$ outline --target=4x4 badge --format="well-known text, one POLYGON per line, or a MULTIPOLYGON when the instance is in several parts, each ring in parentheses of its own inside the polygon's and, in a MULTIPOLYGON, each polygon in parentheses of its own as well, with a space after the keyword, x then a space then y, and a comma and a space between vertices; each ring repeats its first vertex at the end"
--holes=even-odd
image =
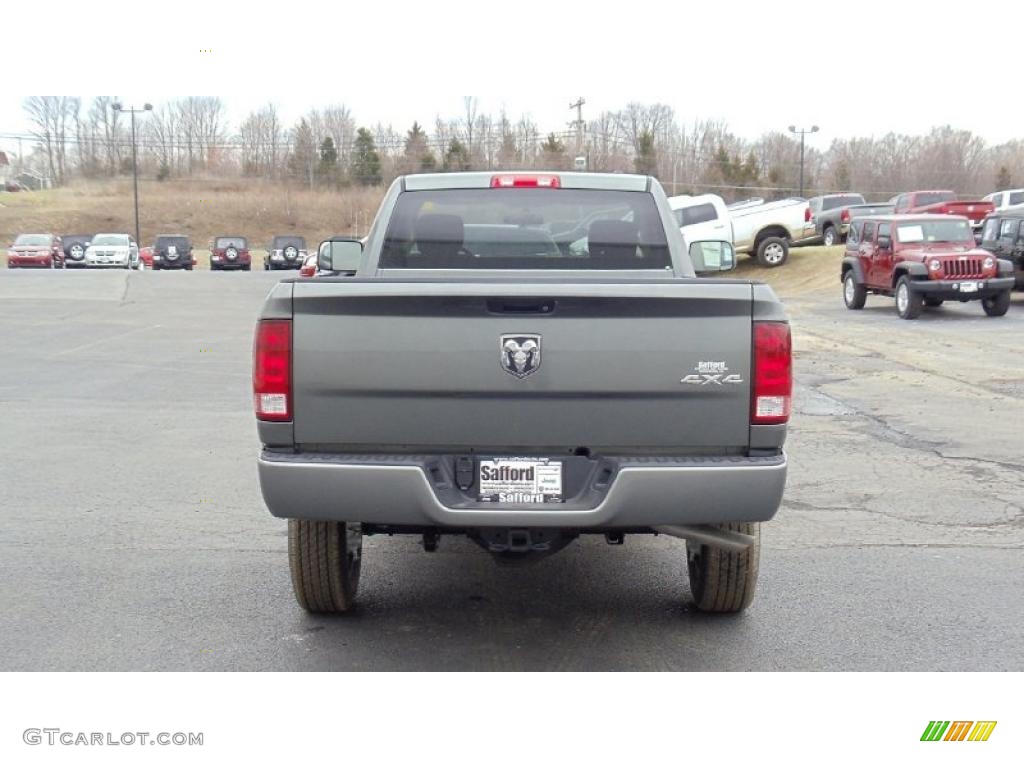
POLYGON ((699 361, 694 368, 695 373, 686 375, 680 380, 680 384, 693 384, 703 386, 713 383, 720 386, 726 384, 742 384, 744 379, 738 374, 728 374, 728 367, 724 361, 699 361))
POLYGON ((501 367, 508 373, 520 379, 524 378, 535 372, 541 365, 541 336, 537 334, 502 334, 499 339, 499 344, 501 367))

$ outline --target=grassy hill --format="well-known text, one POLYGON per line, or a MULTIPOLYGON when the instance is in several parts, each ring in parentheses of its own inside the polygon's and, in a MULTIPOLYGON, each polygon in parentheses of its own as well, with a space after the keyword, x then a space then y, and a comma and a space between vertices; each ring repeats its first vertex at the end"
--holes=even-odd
MULTIPOLYGON (((365 234, 383 194, 383 189, 317 190, 255 180, 194 180, 139 182, 141 245, 151 244, 157 233, 181 233, 190 235, 198 251, 205 248, 213 236, 230 234, 247 236, 262 259, 262 249, 274 234, 297 234, 305 236, 311 248, 332 234, 365 234)), ((59 234, 133 231, 134 225, 131 179, 97 182, 78 182, 74 186, 44 191, 0 194, 0 242, 6 245, 20 232, 52 232, 59 234)))

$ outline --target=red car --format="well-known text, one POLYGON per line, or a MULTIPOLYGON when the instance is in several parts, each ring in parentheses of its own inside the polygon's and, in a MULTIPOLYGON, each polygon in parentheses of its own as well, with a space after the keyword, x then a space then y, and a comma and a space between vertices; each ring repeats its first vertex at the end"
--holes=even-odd
POLYGON ((317 275, 318 261, 318 254, 308 256, 299 271, 300 276, 305 277, 313 277, 317 275))
POLYGON ((8 268, 22 267, 54 269, 63 269, 65 264, 64 253, 60 237, 52 234, 23 234, 18 236, 8 249, 7 260, 8 268))
POLYGON ((895 297, 898 314, 903 319, 914 319, 920 315, 924 307, 940 307, 946 300, 961 302, 980 300, 986 315, 1001 316, 1006 314, 1015 280, 1012 263, 995 257, 988 251, 976 247, 969 222, 965 217, 923 214, 878 216, 855 219, 851 225, 841 271, 844 301, 848 309, 858 310, 863 308, 868 293, 895 297))
POLYGON ((153 246, 147 246, 139 249, 139 253, 140 263, 143 264, 145 269, 152 269, 153 265, 153 246))
POLYGON ((970 220, 972 228, 976 230, 980 229, 986 216, 995 210, 994 202, 981 200, 975 201, 959 201, 955 192, 948 190, 935 190, 931 191, 919 191, 904 193, 894 199, 895 214, 939 214, 965 216, 970 220))
POLYGON ((239 269, 248 272, 251 268, 251 258, 247 238, 240 236, 217 236, 210 244, 210 270, 239 269))

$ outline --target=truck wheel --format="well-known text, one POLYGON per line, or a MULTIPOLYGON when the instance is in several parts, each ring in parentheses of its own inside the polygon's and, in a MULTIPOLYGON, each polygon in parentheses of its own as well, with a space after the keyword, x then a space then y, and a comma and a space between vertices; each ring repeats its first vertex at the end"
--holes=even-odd
POLYGON ((789 249, 789 244, 785 238, 777 237, 768 237, 759 242, 757 249, 757 260, 760 265, 767 268, 771 268, 780 266, 785 263, 788 257, 789 249))
POLYGON ((823 233, 823 244, 826 246, 832 246, 838 244, 839 238, 837 231, 833 226, 829 225, 825 229, 823 233))
POLYGON ((855 310, 861 309, 865 306, 867 293, 865 286, 857 281, 856 277, 853 270, 849 269, 844 276, 843 287, 843 295, 845 304, 848 309, 855 310))
POLYGON ((729 523, 716 526, 722 529, 752 535, 756 542, 746 550, 741 552, 731 551, 687 540, 687 555, 690 589, 697 607, 700 611, 718 613, 737 613, 748 607, 753 599, 758 573, 760 546, 760 523, 729 523))
POLYGON ((932 308, 942 306, 944 300, 939 298, 925 296, 924 299, 924 306, 932 308))
POLYGON ((913 290, 911 280, 905 275, 899 278, 896 288, 896 303, 899 316, 903 319, 908 320, 917 318, 921 314, 923 306, 923 298, 921 294, 913 290))
POLYGON ((982 305, 986 315, 993 317, 997 317, 1005 315, 1010 305, 1011 296, 1011 292, 1008 290, 991 297, 982 299, 982 305))
POLYGON ((302 608, 313 613, 343 613, 353 608, 357 590, 361 566, 361 527, 359 523, 347 523, 288 519, 288 545, 291 576, 295 597, 302 608))

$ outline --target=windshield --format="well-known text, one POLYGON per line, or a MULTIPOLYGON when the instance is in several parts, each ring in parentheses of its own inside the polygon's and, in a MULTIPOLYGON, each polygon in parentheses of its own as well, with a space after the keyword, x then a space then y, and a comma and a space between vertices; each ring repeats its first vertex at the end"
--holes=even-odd
POLYGON ((707 203, 674 210, 674 214, 677 222, 681 227, 716 220, 718 215, 713 204, 707 203))
POLYGON ((27 234, 25 235, 19 235, 14 242, 14 246, 49 246, 52 241, 50 237, 46 235, 39 235, 27 234))
POLYGON ((92 239, 91 245, 96 246, 128 246, 128 237, 125 235, 98 235, 92 239))
POLYGON ((283 250, 291 245, 300 250, 305 250, 306 246, 304 238, 297 236, 276 236, 273 241, 271 250, 283 250))
POLYGON ((241 237, 220 237, 216 239, 215 247, 219 249, 225 249, 229 247, 233 247, 237 249, 246 249, 246 239, 241 237))
POLYGON ((942 242, 964 243, 973 247, 975 243, 972 230, 968 222, 964 219, 950 217, 942 220, 930 220, 900 223, 896 228, 898 241, 903 244, 942 242))
POLYGON ((638 270, 670 268, 671 263, 664 229, 652 196, 640 191, 521 189, 474 189, 406 192, 400 195, 388 225, 379 267, 395 269, 485 269, 638 270))
POLYGON ((863 196, 859 195, 851 195, 847 196, 831 196, 825 198, 822 207, 825 210, 850 206, 861 205, 865 203, 863 196))
POLYGON ((161 236, 156 239, 155 246, 158 249, 165 249, 173 245, 177 251, 187 251, 190 247, 188 239, 184 237, 168 236, 161 236))
POLYGON ((938 203, 946 202, 955 200, 955 195, 951 192, 937 192, 933 193, 921 193, 916 195, 914 206, 926 206, 938 203))

